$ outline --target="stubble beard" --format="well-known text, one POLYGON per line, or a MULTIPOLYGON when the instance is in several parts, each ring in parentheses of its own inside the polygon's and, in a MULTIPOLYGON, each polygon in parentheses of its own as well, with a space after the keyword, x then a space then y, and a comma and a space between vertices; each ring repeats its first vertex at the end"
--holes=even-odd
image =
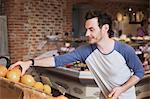
POLYGON ((98 38, 98 37, 94 38, 88 38, 88 43, 91 44, 95 44, 102 40, 102 37, 98 38))

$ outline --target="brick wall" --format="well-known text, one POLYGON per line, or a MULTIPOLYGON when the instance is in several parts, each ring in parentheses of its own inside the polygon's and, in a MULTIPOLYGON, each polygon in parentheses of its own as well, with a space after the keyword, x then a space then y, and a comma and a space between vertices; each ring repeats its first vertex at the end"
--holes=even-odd
POLYGON ((57 33, 61 36, 59 37, 63 37, 64 33, 67 32, 71 32, 71 7, 66 4, 71 2, 64 0, 6 0, 5 5, 6 11, 5 9, 6 14, 8 17, 8 23, 9 43, 9 49, 12 62, 14 62, 18 60, 26 60, 36 56, 48 50, 56 48, 55 43, 49 43, 45 46, 44 46, 42 50, 38 50, 37 48, 40 42, 44 40, 46 35, 53 35, 57 33), (70 10, 65 10, 68 9, 68 6, 70 10))
POLYGON ((20 60, 26 60, 34 57, 38 55, 51 49, 53 49, 57 47, 55 42, 48 43, 40 50, 37 49, 38 45, 44 40, 46 35, 52 35, 57 33, 63 38, 65 32, 69 32, 71 36, 72 28, 72 8, 74 4, 88 4, 99 9, 105 10, 110 13, 111 12, 112 13, 113 11, 112 17, 118 10, 122 10, 125 4, 121 3, 111 3, 107 2, 103 3, 104 2, 99 2, 99 0, 93 0, 91 3, 91 0, 5 0, 5 14, 7 15, 8 21, 8 29, 9 47, 9 51, 12 62, 14 62, 20 60))

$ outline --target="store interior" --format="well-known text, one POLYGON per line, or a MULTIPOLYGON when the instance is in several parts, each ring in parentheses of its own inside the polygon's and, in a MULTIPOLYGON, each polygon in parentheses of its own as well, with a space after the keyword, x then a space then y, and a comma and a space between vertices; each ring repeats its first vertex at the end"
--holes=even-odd
MULTIPOLYGON (((18 61, 26 61, 30 59, 37 58, 43 58, 51 56, 58 56, 64 54, 69 53, 73 51, 77 48, 82 45, 87 44, 87 39, 85 36, 86 32, 85 23, 85 15, 87 11, 97 9, 104 11, 110 15, 112 19, 112 33, 111 38, 117 41, 128 44, 134 48, 135 52, 141 61, 144 69, 144 76, 136 85, 136 95, 137 99, 150 99, 150 0, 85 0, 0 0, 0 67, 5 66, 8 68, 14 63, 18 61), (147 31, 145 35, 138 35, 142 20, 147 20, 147 31)), ((36 82, 41 82, 50 85, 52 91, 49 95, 38 89, 25 85, 20 82, 14 82, 10 80, 5 76, 0 78, 0 98, 3 99, 54 99, 57 97, 56 99, 67 99, 58 97, 63 95, 69 99, 99 99, 100 88, 99 88, 94 79, 94 78, 86 64, 79 61, 77 61, 72 63, 64 65, 63 67, 53 68, 30 67, 26 73, 27 74, 32 75, 36 82), (48 81, 41 77, 47 77, 49 81, 48 81)))

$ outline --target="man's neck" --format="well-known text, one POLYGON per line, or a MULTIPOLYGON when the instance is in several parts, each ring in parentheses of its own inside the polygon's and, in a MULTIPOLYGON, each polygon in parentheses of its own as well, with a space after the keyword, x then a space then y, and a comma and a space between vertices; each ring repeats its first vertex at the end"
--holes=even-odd
POLYGON ((102 40, 97 43, 97 46, 100 51, 105 54, 107 54, 111 52, 114 48, 114 40, 113 40, 109 38, 103 38, 102 40))

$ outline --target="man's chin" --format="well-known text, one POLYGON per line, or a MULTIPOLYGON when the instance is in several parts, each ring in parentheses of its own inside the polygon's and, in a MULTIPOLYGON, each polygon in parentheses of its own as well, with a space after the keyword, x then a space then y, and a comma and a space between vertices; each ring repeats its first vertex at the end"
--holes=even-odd
POLYGON ((89 44, 94 44, 96 42, 88 41, 89 44))

